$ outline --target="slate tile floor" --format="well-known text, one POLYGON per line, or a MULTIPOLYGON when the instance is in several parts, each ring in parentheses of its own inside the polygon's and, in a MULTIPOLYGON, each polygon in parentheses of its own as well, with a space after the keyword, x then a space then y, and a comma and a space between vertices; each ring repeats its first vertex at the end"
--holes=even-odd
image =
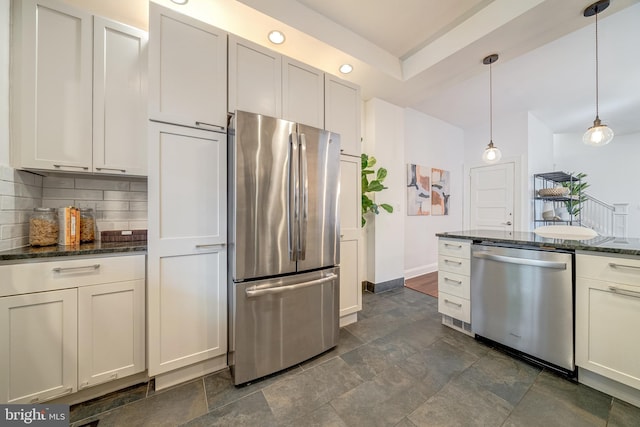
POLYGON ((233 387, 228 369, 163 391, 153 392, 153 381, 92 401, 73 406, 70 413, 73 426, 328 426, 563 426, 640 426, 640 409, 585 386, 573 383, 496 351, 464 335, 441 325, 436 299, 407 288, 403 288, 379 294, 364 293, 359 322, 341 329, 338 347, 309 361, 244 387, 233 387))

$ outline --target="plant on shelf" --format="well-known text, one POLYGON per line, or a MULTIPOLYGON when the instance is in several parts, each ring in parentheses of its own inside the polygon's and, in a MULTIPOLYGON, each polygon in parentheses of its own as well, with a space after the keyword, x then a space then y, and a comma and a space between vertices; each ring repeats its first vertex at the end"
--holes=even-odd
POLYGON ((587 196, 584 191, 590 186, 584 179, 587 175, 584 173, 579 173, 575 175, 573 173, 569 174, 575 179, 567 182, 563 182, 561 186, 568 188, 569 190, 568 196, 570 199, 564 202, 568 212, 573 218, 576 218, 581 209, 581 204, 587 200, 587 196))
POLYGON ((377 204, 367 194, 381 191, 388 188, 382 184, 387 175, 387 170, 381 166, 377 171, 374 168, 377 162, 375 157, 362 154, 361 157, 361 175, 362 197, 362 215, 361 224, 363 228, 366 223, 365 215, 367 212, 371 212, 377 215, 380 212, 379 207, 390 213, 394 212, 391 205, 385 203, 377 204), (372 175, 376 178, 370 181, 368 177, 372 175))

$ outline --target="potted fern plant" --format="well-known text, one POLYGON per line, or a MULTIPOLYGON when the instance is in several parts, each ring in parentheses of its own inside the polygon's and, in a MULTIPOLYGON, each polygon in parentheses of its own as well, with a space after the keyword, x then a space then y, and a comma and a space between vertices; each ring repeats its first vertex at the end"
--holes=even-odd
POLYGON ((361 154, 361 174, 362 196, 362 228, 366 223, 365 214, 371 212, 375 214, 379 214, 381 208, 389 213, 393 213, 393 208, 391 205, 384 203, 377 204, 370 198, 368 194, 379 192, 388 188, 382 184, 387 175, 387 170, 381 167, 376 170, 374 168, 377 162, 376 158, 365 154, 361 154))

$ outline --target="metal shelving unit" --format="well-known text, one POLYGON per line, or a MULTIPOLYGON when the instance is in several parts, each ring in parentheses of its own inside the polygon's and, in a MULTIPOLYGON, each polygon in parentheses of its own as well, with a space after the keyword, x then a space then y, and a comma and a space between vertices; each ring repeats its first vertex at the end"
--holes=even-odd
POLYGON ((561 207, 566 207, 566 202, 574 200, 575 201, 580 200, 580 193, 574 195, 556 196, 540 196, 539 191, 543 189, 552 188, 563 185, 563 183, 580 184, 581 182, 580 178, 567 173, 566 172, 553 172, 534 174, 534 214, 533 221, 536 226, 541 225, 563 224, 566 225, 581 225, 580 218, 570 215, 568 219, 560 219, 558 216, 553 219, 546 219, 542 217, 544 203, 548 202, 552 203, 554 207, 554 211, 561 207))

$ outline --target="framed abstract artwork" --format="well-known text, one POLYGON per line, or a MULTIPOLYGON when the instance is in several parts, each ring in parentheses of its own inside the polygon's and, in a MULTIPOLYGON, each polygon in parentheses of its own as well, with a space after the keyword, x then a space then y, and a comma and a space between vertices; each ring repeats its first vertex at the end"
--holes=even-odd
POLYGON ((430 201, 431 194, 430 179, 430 172, 427 167, 413 164, 407 164, 407 214, 414 216, 423 216, 430 215, 431 202, 430 201))
POLYGON ((449 215, 450 182, 450 175, 449 171, 433 168, 431 170, 431 211, 432 215, 449 215))

